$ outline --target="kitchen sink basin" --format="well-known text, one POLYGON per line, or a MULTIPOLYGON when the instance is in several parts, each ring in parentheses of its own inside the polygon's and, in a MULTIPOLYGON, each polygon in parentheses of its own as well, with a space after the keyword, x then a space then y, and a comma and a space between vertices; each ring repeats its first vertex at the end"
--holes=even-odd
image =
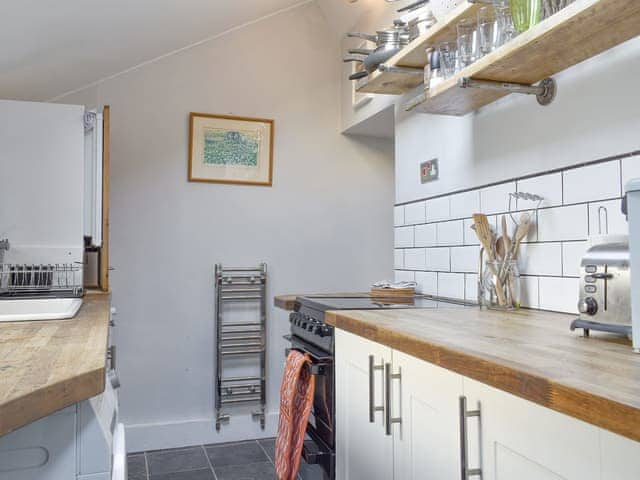
POLYGON ((0 322, 30 321, 39 320, 51 320, 68 319, 75 316, 82 304, 82 298, 38 298, 36 299, 4 299, 0 300, 0 322))

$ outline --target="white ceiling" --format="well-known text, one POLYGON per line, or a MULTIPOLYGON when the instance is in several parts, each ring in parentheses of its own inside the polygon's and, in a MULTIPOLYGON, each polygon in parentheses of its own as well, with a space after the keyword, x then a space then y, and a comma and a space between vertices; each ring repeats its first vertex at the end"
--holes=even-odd
MULTIPOLYGON (((55 1, 35 0, 2 0, 0 20, 0 99, 47 100, 66 92, 86 85, 146 61, 280 10, 302 2, 298 0, 59 0, 55 1)), ((318 0, 321 4, 332 0, 318 0)))

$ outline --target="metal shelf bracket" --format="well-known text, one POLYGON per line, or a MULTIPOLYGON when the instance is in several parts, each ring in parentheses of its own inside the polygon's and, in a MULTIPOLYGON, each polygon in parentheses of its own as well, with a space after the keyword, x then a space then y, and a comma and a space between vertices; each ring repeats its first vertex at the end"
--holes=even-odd
POLYGON ((468 77, 463 77, 458 82, 459 88, 474 88, 490 90, 496 90, 522 94, 535 95, 539 104, 545 106, 551 104, 555 98, 557 91, 557 84, 553 78, 546 78, 537 85, 530 85, 506 82, 493 81, 489 80, 479 80, 468 77))

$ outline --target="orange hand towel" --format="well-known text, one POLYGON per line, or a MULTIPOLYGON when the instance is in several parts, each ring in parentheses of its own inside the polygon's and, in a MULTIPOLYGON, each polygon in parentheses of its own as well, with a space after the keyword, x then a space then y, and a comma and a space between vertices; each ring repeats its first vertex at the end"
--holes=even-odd
POLYGON ((292 350, 287 357, 281 388, 280 411, 276 448, 276 472, 279 480, 295 480, 297 476, 306 429, 313 402, 315 383, 315 378, 306 367, 311 361, 309 356, 300 352, 292 350))

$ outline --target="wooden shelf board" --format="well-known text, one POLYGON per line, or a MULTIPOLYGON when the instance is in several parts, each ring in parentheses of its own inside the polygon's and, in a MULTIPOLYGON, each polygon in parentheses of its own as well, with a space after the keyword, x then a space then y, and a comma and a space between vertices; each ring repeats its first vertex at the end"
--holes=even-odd
POLYGON ((477 79, 532 84, 603 52, 640 34, 640 0, 577 0, 566 8, 520 35, 510 42, 464 69, 459 73, 410 102, 407 108, 427 113, 454 115, 464 115, 505 96, 505 92, 458 87, 457 82, 462 76, 477 79))

